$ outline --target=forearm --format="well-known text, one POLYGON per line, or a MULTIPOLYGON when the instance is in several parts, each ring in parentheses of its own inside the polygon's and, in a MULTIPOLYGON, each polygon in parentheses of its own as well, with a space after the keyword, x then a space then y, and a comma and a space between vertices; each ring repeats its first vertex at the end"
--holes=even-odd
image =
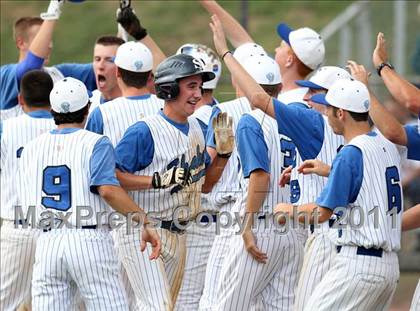
POLYGON ((420 227, 420 204, 416 204, 418 205, 414 206, 403 213, 402 218, 402 231, 406 231, 418 228, 420 227))
POLYGON ((371 107, 369 111, 369 114, 373 121, 375 125, 384 136, 392 142, 396 144, 403 145, 407 145, 407 137, 404 129, 395 117, 382 106, 372 92, 370 92, 371 103, 371 107))
POLYGON ((288 214, 288 217, 291 219, 297 218, 300 223, 305 223, 307 218, 310 224, 314 224, 317 217, 317 223, 321 223, 326 221, 330 218, 332 214, 332 210, 326 208, 320 207, 315 203, 308 203, 295 207, 291 204, 280 204, 276 207, 275 212, 278 213, 288 214))
POLYGON ((381 76, 387 88, 397 102, 404 106, 411 111, 417 115, 420 111, 420 90, 409 82, 400 76, 398 74, 395 70, 390 69, 389 67, 385 66, 381 72, 381 76))
POLYGON ((254 42, 254 41, 247 32, 237 20, 229 13, 215 1, 210 1, 204 0, 200 1, 202 6, 210 13, 210 15, 216 14, 222 22, 224 30, 225 30, 227 38, 234 47, 236 48, 245 43, 250 42, 254 42))
POLYGON ((274 107, 272 103, 272 99, 264 90, 248 73, 236 60, 230 52, 224 58, 225 63, 228 68, 233 76, 240 89, 245 93, 245 95, 253 106, 260 109, 275 119, 275 114, 274 107))
POLYGON ((248 217, 246 223, 246 228, 251 228, 253 224, 254 214, 260 211, 264 201, 268 193, 270 177, 270 174, 262 170, 257 170, 252 172, 249 178, 248 190, 247 190, 246 213, 246 217, 248 217))
POLYGON ((157 44, 151 37, 150 35, 146 35, 140 42, 141 42, 147 46, 151 51, 153 56, 153 71, 155 71, 158 65, 165 59, 166 59, 166 55, 164 53, 157 44))
POLYGON ((204 193, 208 193, 212 190, 213 186, 217 183, 220 178, 229 159, 227 158, 222 158, 216 155, 213 159, 212 162, 206 171, 205 181, 202 187, 202 192, 204 193))
POLYGON ((55 28, 56 20, 44 20, 41 26, 39 31, 33 40, 29 48, 32 53, 37 56, 45 59, 48 58, 50 51, 53 33, 55 28))
POLYGON ((139 223, 147 224, 147 218, 144 210, 139 207, 128 195, 121 187, 117 186, 109 185, 99 186, 98 191, 101 197, 116 211, 126 216, 132 214, 133 216, 133 220, 139 223))
POLYGON ((152 189, 152 176, 139 176, 132 174, 123 172, 117 169, 116 172, 117 177, 120 183, 122 188, 128 191, 130 191, 152 189))

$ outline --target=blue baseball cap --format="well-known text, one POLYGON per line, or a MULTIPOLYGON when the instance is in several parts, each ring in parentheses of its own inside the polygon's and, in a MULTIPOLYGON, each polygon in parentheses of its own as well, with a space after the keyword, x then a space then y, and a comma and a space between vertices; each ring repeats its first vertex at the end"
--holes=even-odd
POLYGON ((344 79, 351 80, 352 78, 349 72, 342 68, 335 66, 323 66, 314 73, 309 80, 298 80, 294 82, 301 87, 307 87, 311 89, 319 90, 323 89, 328 90, 336 81, 340 79, 344 79))

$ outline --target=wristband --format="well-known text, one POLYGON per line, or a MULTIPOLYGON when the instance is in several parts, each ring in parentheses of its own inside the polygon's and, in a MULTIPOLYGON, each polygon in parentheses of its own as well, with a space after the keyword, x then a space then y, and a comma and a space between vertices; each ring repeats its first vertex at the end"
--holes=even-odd
POLYGON ((394 67, 388 62, 385 62, 381 63, 376 69, 377 73, 381 78, 381 72, 384 67, 388 67, 393 70, 394 70, 394 67))
POLYGON ((144 28, 142 28, 134 34, 133 35, 134 38, 138 41, 139 41, 146 37, 147 35, 147 30, 144 28))
POLYGON ((230 53, 231 54, 233 53, 229 50, 227 50, 221 57, 222 60, 224 60, 225 56, 230 53))

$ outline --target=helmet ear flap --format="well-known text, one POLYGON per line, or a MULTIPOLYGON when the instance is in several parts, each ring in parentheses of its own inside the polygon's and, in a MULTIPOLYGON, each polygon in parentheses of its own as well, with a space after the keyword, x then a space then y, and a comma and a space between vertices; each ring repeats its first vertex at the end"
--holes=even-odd
POLYGON ((166 100, 174 100, 179 94, 179 86, 177 81, 173 81, 175 82, 171 82, 155 85, 156 92, 156 96, 161 99, 166 100))

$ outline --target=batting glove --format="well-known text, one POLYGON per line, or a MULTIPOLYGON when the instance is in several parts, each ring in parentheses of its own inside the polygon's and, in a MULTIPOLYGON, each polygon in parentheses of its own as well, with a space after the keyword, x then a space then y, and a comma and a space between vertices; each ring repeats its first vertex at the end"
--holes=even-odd
POLYGON ((229 158, 234 148, 234 138, 232 126, 233 121, 231 117, 228 117, 227 113, 220 113, 213 119, 212 124, 214 130, 217 155, 220 157, 225 158, 229 158))
POLYGON ((64 0, 51 0, 48 7, 47 12, 41 13, 40 16, 43 20, 58 20, 61 14, 61 9, 64 3, 64 0))
POLYGON ((183 186, 186 185, 186 179, 188 179, 187 173, 186 175, 185 173, 185 169, 183 168, 172 167, 172 168, 162 174, 160 174, 157 172, 154 173, 152 179, 152 184, 153 188, 157 189, 161 189, 166 188, 172 185, 178 184, 183 186))
POLYGON ((117 10, 117 23, 119 23, 124 29, 127 33, 128 33, 138 41, 143 39, 143 38, 147 36, 147 30, 141 26, 140 20, 138 18, 135 14, 133 9, 130 7, 123 7, 117 10))

